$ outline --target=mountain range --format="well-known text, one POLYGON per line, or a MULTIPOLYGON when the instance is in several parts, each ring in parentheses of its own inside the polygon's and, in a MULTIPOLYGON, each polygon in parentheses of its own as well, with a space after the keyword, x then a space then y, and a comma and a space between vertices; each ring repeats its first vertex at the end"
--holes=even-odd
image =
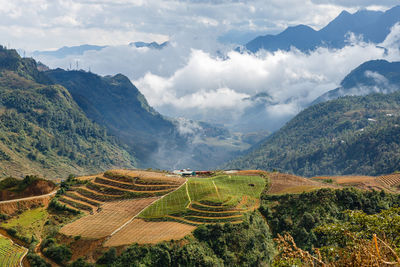
POLYGON ((349 33, 353 33, 358 36, 362 36, 364 41, 378 44, 382 42, 390 32, 391 28, 400 21, 400 6, 396 6, 384 12, 367 10, 360 10, 353 14, 343 10, 336 18, 327 25, 318 31, 306 25, 300 25, 289 27, 282 32, 276 35, 271 35, 259 36, 245 44, 245 49, 254 53, 262 49, 269 51, 283 50, 287 51, 294 47, 304 52, 316 49, 317 47, 340 48, 344 47, 348 43, 349 33))

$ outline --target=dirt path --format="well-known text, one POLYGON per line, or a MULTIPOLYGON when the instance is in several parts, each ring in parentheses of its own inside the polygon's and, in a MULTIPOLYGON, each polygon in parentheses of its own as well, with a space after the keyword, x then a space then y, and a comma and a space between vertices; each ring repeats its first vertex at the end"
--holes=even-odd
POLYGON ((191 200, 188 188, 188 184, 186 180, 185 184, 186 182, 186 191, 189 201, 188 206, 187 204, 186 208, 190 208, 189 207, 192 201, 191 200))
POLYGON ((50 196, 56 194, 57 190, 56 190, 54 191, 53 191, 47 194, 38 196, 29 197, 16 199, 10 200, 0 201, 0 204, 6 203, 10 203, 22 201, 36 199, 45 197, 50 196))
POLYGON ((214 186, 219 199, 221 200, 221 198, 217 187, 214 181, 212 181, 214 186))
POLYGON ((40 238, 39 241, 34 250, 36 254, 40 256, 42 258, 49 264, 53 267, 56 267, 61 266, 59 265, 50 259, 48 258, 44 255, 42 253, 40 249, 40 246, 42 242, 42 238, 40 238))

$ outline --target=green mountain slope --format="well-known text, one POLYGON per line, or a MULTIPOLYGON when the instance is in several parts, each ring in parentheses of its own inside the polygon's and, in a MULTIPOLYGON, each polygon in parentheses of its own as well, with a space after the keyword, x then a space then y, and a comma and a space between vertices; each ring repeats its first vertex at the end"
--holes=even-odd
POLYGON ((247 154, 229 163, 225 167, 229 168, 274 169, 306 176, 345 174, 356 174, 375 175, 394 172, 400 169, 400 92, 389 94, 373 94, 366 96, 359 96, 345 97, 312 106, 301 112, 281 129, 254 148, 247 154))
POLYGON ((67 71, 60 69, 47 71, 46 75, 51 78, 53 82, 63 85, 69 91, 74 99, 90 119, 108 128, 109 131, 129 146, 131 151, 144 163, 152 160, 151 156, 158 148, 161 142, 170 143, 170 147, 174 147, 179 136, 173 123, 165 118, 149 106, 145 98, 126 76, 120 74, 113 76, 107 76, 103 77, 89 72, 79 71, 67 71))
POLYGON ((21 59, 15 50, 7 50, 0 46, 0 176, 12 175, 17 176, 29 174, 36 174, 50 178, 64 177, 70 173, 84 173, 93 172, 114 167, 134 167, 134 158, 112 138, 106 134, 106 130, 89 120, 72 98, 69 92, 62 86, 53 84, 45 74, 37 71, 36 61, 29 59, 21 59))

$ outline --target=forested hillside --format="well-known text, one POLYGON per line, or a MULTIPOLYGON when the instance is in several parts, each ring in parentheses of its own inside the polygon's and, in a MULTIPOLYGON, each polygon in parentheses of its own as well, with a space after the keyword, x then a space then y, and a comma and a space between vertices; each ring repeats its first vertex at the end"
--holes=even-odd
POLYGON ((64 87, 52 83, 46 75, 38 71, 35 60, 20 57, 15 50, 8 50, 0 46, 0 177, 9 175, 18 176, 29 174, 36 174, 50 178, 59 177, 64 177, 71 173, 80 173, 95 172, 99 170, 114 167, 134 167, 134 158, 111 137, 107 133, 105 129, 89 120, 64 87))
POLYGON ((89 72, 79 71, 67 71, 60 69, 52 70, 45 73, 55 82, 66 87, 74 99, 90 119, 105 127, 122 141, 127 144, 131 152, 135 154, 144 164, 155 159, 151 157, 160 146, 165 143, 171 147, 175 147, 179 139, 179 135, 173 123, 165 118, 149 106, 145 98, 126 76, 120 74, 113 76, 107 76, 103 77, 89 72))
POLYGON ((226 168, 249 168, 273 170, 274 169, 306 176, 346 174, 356 174, 375 175, 389 173, 399 170, 400 162, 400 92, 389 94, 373 94, 363 97, 359 96, 345 97, 312 106, 303 111, 278 131, 247 154, 227 164, 226 168))

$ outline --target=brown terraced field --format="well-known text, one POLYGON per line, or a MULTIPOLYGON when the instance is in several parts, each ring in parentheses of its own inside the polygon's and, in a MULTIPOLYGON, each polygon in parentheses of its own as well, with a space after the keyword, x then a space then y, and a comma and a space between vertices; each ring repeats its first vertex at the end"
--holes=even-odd
POLYGON ((118 246, 135 243, 144 244, 154 244, 159 242, 173 239, 175 240, 180 239, 189 234, 197 227, 193 226, 176 222, 147 222, 141 219, 135 219, 120 231, 107 240, 104 245, 107 247, 118 246))
POLYGON ((389 187, 399 186, 400 184, 400 173, 395 173, 391 174, 378 177, 378 181, 389 187))
POLYGON ((146 207, 158 199, 158 197, 154 197, 150 198, 124 200, 104 203, 101 207, 101 211, 94 214, 85 216, 72 223, 68 224, 61 229, 60 233, 70 236, 78 236, 95 239, 103 238, 108 236, 125 223, 131 219, 146 207))
POLYGON ((318 181, 316 181, 306 178, 289 174, 280 173, 276 172, 267 173, 270 180, 270 187, 268 191, 269 194, 276 194, 295 193, 299 193, 311 191, 320 188, 324 188, 328 187, 332 188, 336 186, 332 185, 318 181))
POLYGON ((68 207, 78 210, 87 215, 72 223, 68 224, 61 229, 60 233, 69 236, 81 236, 85 238, 100 239, 108 236, 125 224, 131 220, 146 207, 164 195, 175 190, 184 183, 186 179, 174 176, 168 176, 162 173, 152 172, 124 170, 115 170, 92 176, 86 176, 82 179, 88 182, 83 185, 74 187, 58 198, 58 201, 64 204, 68 207))
MULTIPOLYGON (((340 186, 346 186, 355 187, 359 189, 366 190, 386 190, 391 191, 387 185, 382 181, 382 177, 364 176, 358 176, 351 175, 347 176, 331 176, 315 177, 311 178, 314 180, 321 181, 332 180, 333 183, 340 186)), ((387 176, 388 177, 391 175, 387 176)))

